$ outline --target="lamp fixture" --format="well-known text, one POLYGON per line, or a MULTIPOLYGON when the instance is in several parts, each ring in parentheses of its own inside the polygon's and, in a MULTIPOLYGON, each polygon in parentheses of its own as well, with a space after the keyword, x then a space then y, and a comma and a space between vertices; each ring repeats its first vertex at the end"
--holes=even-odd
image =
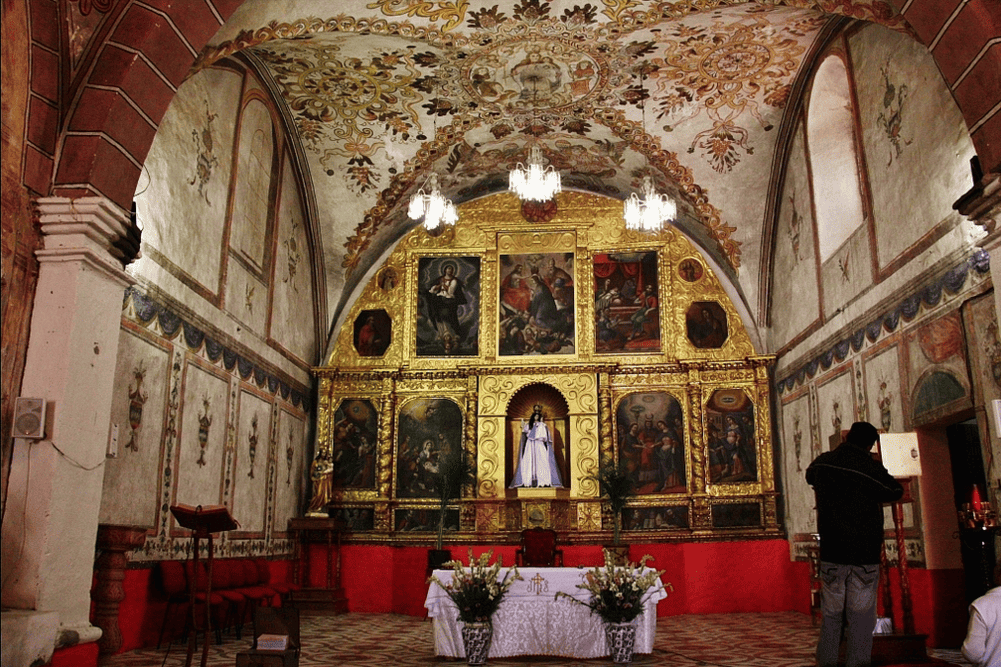
POLYGON ((454 226, 458 219, 458 215, 454 204, 442 194, 439 187, 437 173, 432 173, 424 185, 428 187, 427 193, 423 186, 411 197, 408 212, 410 219, 417 220, 423 216, 425 229, 429 231, 436 231, 441 225, 454 226))
POLYGON ((531 148, 527 167, 520 163, 509 173, 509 191, 513 192, 523 201, 527 200, 542 202, 550 200, 561 191, 561 174, 551 166, 544 166, 542 160, 542 151, 537 145, 531 148))
POLYGON ((658 232, 662 230, 665 224, 675 220, 677 211, 676 205, 673 199, 668 196, 655 192, 651 177, 647 176, 643 178, 643 196, 642 200, 634 191, 624 203, 624 218, 627 229, 649 232, 658 232))

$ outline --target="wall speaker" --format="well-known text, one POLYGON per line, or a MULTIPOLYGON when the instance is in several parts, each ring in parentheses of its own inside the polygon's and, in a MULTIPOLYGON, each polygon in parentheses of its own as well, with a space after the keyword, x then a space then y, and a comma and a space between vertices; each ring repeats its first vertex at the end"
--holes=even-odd
POLYGON ((39 439, 45 438, 45 423, 46 403, 44 398, 30 398, 20 397, 15 399, 12 433, 12 437, 18 438, 39 439))

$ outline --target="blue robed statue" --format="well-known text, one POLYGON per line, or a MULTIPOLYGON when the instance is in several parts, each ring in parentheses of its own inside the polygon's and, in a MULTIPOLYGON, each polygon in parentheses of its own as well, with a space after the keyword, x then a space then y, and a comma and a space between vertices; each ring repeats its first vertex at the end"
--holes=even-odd
POLYGON ((518 466, 510 488, 523 487, 563 487, 556 461, 551 431, 543 419, 542 406, 537 403, 527 424, 522 423, 522 432, 520 441, 518 466))

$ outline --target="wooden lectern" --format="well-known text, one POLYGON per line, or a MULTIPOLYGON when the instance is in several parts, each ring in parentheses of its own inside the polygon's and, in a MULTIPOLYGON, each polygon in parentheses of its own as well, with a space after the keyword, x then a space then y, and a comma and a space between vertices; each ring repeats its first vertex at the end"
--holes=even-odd
POLYGON ((205 667, 207 662, 209 639, 211 631, 211 596, 213 557, 213 533, 228 531, 239 527, 239 523, 234 519, 225 506, 192 506, 181 504, 169 507, 178 525, 192 531, 193 567, 193 580, 189 582, 190 598, 190 609, 192 626, 187 648, 186 667, 191 667, 197 640, 196 623, 196 591, 198 578, 199 544, 200 539, 207 538, 208 542, 207 571, 207 581, 205 594, 205 635, 200 666, 205 667))

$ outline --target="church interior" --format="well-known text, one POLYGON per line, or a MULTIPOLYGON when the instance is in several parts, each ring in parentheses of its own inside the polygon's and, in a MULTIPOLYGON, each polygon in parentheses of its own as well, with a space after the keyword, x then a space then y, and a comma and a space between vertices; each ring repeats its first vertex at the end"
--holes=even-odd
POLYGON ((857 420, 898 435, 909 489, 905 504, 886 508, 886 588, 879 612, 932 650, 962 644, 969 602, 992 585, 1001 469, 1001 346, 992 254, 1001 242, 1001 13, 993 0, 519 0, 515 1, 323 0, 14 0, 3 3, 2 471, 3 649, 62 665, 97 665, 99 657, 155 646, 178 609, 165 585, 171 566, 209 553, 171 508, 223 506, 238 524, 212 540, 216 560, 257 564, 263 582, 300 584, 354 614, 423 615, 432 551, 493 553, 510 565, 527 529, 554 529, 566 567, 599 565, 604 545, 621 545, 635 562, 647 554, 673 590, 657 607, 658 617, 795 612, 808 622, 816 610, 816 512, 804 470, 857 420), (599 477, 613 469, 629 483, 622 511, 613 512, 599 477), (625 219, 624 201, 671 209, 648 224, 625 219), (543 196, 514 185, 524 173, 561 183, 543 196), (548 457, 529 461, 526 450, 544 440, 548 457), (458 466, 456 487, 443 493, 441 480, 458 466))

